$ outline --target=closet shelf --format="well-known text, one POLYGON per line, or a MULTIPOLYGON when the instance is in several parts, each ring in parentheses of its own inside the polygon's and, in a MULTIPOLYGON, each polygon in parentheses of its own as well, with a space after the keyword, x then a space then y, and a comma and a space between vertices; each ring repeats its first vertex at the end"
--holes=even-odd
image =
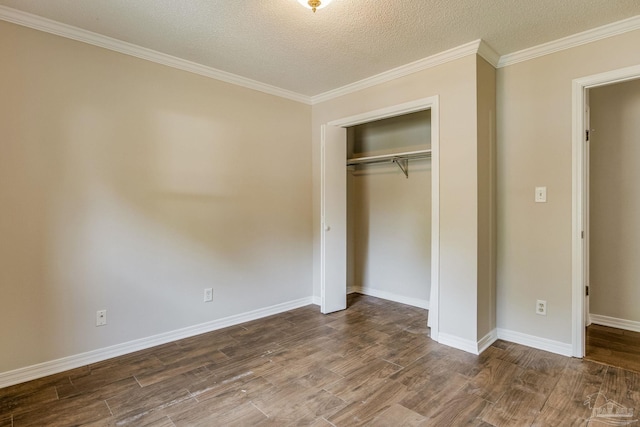
POLYGON ((431 158, 431 149, 423 150, 382 155, 348 159, 346 165, 349 166, 355 166, 380 163, 389 163, 391 162, 397 164, 408 179, 408 164, 409 160, 427 158, 431 158))

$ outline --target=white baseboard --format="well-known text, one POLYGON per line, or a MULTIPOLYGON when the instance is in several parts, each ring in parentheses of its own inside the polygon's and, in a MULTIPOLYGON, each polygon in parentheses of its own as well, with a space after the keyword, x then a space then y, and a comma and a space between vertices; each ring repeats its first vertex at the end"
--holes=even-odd
POLYGON ((320 306, 321 304, 321 298, 318 296, 313 296, 312 299, 312 303, 315 305, 320 306))
POLYGON ((498 339, 496 330, 495 329, 491 331, 477 342, 460 338, 456 336, 441 332, 438 334, 438 342, 445 345, 474 354, 479 355, 498 339))
POLYGON ((636 321, 629 320, 616 318, 602 315, 592 314, 590 312, 589 316, 590 322, 596 324, 636 332, 640 332, 640 322, 636 321))
POLYGON ((367 287, 348 287, 348 293, 358 293, 404 304, 424 309, 429 309, 429 302, 428 300, 404 296, 389 292, 375 289, 367 287))
POLYGON ((467 340, 456 336, 441 332, 439 332, 438 337, 438 343, 442 344, 470 353, 474 354, 478 354, 478 344, 472 340, 467 340))
POLYGON ((273 315, 312 304, 314 299, 312 297, 308 297, 247 312, 177 330, 164 333, 76 355, 21 368, 0 374, 0 388, 2 388, 65 371, 130 353, 142 350, 173 341, 197 335, 273 315))
POLYGON ((483 352, 489 347, 498 339, 497 330, 498 329, 496 329, 491 330, 491 331, 478 341, 477 346, 477 354, 481 354, 483 352))
POLYGON ((497 338, 507 341, 542 350, 570 357, 572 356, 572 343, 566 343, 539 337, 505 329, 497 328, 497 338))

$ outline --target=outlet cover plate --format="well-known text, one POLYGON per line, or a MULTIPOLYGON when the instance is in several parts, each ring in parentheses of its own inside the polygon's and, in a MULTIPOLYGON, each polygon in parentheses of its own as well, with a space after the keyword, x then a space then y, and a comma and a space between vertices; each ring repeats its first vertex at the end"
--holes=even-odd
POLYGON ((547 302, 544 300, 537 300, 536 305, 536 314, 546 316, 547 312, 547 302))

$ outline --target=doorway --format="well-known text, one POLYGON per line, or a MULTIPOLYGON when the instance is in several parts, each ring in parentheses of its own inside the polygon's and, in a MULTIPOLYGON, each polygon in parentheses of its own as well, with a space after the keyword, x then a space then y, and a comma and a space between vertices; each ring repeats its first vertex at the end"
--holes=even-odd
POLYGON ((623 82, 588 89, 587 123, 589 131, 587 146, 587 224, 586 231, 587 258, 586 282, 589 287, 586 308, 588 314, 585 358, 640 371, 640 307, 636 304, 640 299, 640 266, 637 262, 637 255, 640 251, 640 170, 637 166, 640 151, 640 78, 623 82))
POLYGON ((426 110, 431 111, 431 161, 432 165, 431 196, 431 278, 429 321, 432 339, 437 340, 438 335, 439 281, 439 120, 438 97, 434 96, 333 121, 322 126, 321 136, 321 253, 320 268, 321 310, 324 314, 346 308, 347 255, 346 250, 347 235, 346 166, 347 141, 346 128, 385 119, 426 110))
MULTIPOLYGON (((590 173, 591 155, 597 156, 600 161, 605 154, 610 161, 613 156, 611 151, 601 145, 592 153, 589 146, 594 135, 590 121, 590 110, 594 107, 590 91, 635 80, 640 78, 640 66, 635 66, 574 80, 573 85, 573 248, 572 276, 573 280, 573 357, 584 357, 586 353, 587 327, 594 319, 599 323, 603 323, 603 319, 615 317, 594 313, 595 317, 590 315, 591 310, 612 314, 611 308, 616 305, 615 298, 607 301, 591 301, 589 294, 595 295, 591 284, 597 286, 599 295, 604 295, 603 289, 608 283, 621 281, 612 276, 611 269, 615 263, 610 263, 612 257, 598 258, 597 265, 592 262, 593 255, 599 256, 605 246, 598 246, 598 252, 592 254, 590 249, 596 244, 606 245, 605 239, 611 240, 612 235, 621 224, 612 218, 613 206, 608 206, 592 213, 590 208, 607 193, 607 188, 600 188, 604 181, 590 173), (596 233, 591 233, 590 223, 600 224, 596 233), (597 193, 589 190, 594 184, 598 189, 597 193)), ((607 173, 606 168, 610 165, 598 165, 598 174, 607 173)), ((596 337, 603 331, 594 329, 596 337)), ((630 317, 628 311, 620 316, 630 317)), ((614 173, 618 173, 621 168, 614 168, 614 173)), ((590 345, 597 341, 590 338, 590 345)), ((619 304, 624 310, 625 302, 619 304)), ((618 212, 622 206, 617 206, 618 212)))

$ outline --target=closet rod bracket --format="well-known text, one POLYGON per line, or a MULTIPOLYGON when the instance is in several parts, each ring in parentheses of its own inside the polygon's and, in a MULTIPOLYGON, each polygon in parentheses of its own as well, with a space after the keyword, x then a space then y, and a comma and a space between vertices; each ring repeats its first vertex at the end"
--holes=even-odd
POLYGON ((395 157, 397 158, 393 158, 393 162, 398 165, 398 166, 405 175, 405 176, 408 180, 408 168, 409 160, 406 158, 401 158, 395 157))

